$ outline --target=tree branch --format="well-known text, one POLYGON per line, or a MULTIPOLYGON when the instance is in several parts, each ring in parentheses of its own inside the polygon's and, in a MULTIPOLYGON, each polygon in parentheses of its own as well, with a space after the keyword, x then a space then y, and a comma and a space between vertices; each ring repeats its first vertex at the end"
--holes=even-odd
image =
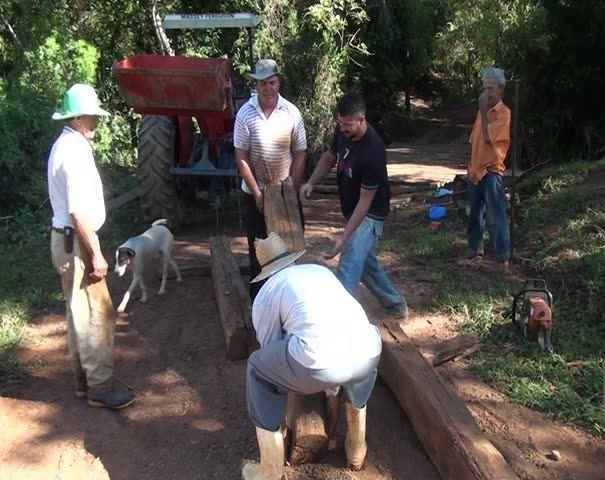
POLYGON ((170 42, 163 28, 161 23, 161 19, 157 9, 157 0, 150 0, 151 14, 154 31, 158 40, 162 54, 167 55, 174 56, 175 53, 170 44, 170 42))
POLYGON ((2 18, 2 22, 6 31, 7 31, 12 41, 16 44, 20 46, 22 46, 22 45, 18 37, 14 31, 10 23, 4 18, 2 18))

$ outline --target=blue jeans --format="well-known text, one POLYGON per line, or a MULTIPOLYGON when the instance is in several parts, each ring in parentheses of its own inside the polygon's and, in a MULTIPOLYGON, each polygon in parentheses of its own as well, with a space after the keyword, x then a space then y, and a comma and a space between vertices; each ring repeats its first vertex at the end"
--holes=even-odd
POLYGON ((286 408, 288 392, 305 395, 322 392, 337 392, 337 387, 342 386, 346 400, 358 408, 364 408, 373 390, 377 374, 377 368, 380 356, 368 359, 361 359, 355 364, 334 368, 315 370, 304 367, 291 357, 288 348, 290 337, 267 345, 251 354, 247 362, 246 396, 249 415, 255 426, 271 431, 277 431, 286 408))
POLYGON ((483 252, 483 235, 484 217, 486 217, 490 241, 494 249, 498 261, 508 260, 510 253, 510 235, 506 209, 506 199, 500 175, 488 172, 478 185, 468 182, 468 194, 470 210, 467 228, 469 253, 471 255, 483 252))
POLYGON ((379 301, 382 306, 390 313, 398 313, 407 309, 406 299, 396 291, 388 277, 378 262, 376 255, 377 243, 383 232, 384 221, 377 220, 365 217, 345 246, 340 258, 337 275, 343 285, 350 294, 354 296, 357 291, 360 280, 379 301))

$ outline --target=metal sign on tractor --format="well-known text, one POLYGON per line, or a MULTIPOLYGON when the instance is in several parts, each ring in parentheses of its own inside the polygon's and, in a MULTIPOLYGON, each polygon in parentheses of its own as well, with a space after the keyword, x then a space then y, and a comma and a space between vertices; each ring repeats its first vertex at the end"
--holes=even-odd
MULTIPOLYGON (((168 218, 173 226, 184 221, 180 198, 187 189, 207 189, 210 203, 218 210, 226 194, 237 182, 237 173, 232 136, 236 110, 247 100, 247 96, 239 96, 234 92, 232 80, 233 70, 231 60, 175 56, 139 54, 114 63, 113 68, 121 94, 128 105, 143 116, 138 129, 138 150, 137 167, 141 190, 141 203, 144 219, 149 222, 159 218, 168 218), (201 134, 195 134, 193 117, 197 122, 201 134)), ((184 29, 245 28, 248 33, 249 54, 252 65, 253 28, 260 22, 260 17, 247 13, 166 15, 162 26, 167 30, 184 29)))

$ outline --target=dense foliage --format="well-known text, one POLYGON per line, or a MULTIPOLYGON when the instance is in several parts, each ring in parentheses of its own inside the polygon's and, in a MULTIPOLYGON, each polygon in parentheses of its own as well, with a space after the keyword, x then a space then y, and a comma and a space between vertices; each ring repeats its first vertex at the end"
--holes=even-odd
POLYGON ((476 80, 484 68, 493 64, 503 66, 510 77, 521 81, 521 116, 526 157, 547 156, 562 160, 574 155, 592 155, 605 145, 605 112, 595 106, 603 104, 605 87, 605 57, 599 53, 605 44, 605 2, 598 0, 450 0, 449 20, 437 36, 438 52, 433 58, 435 71, 448 85, 447 94, 457 96, 465 96, 476 91, 476 80))
MULTIPOLYGON (((255 34, 255 57, 268 56, 276 58, 284 71, 283 93, 302 109, 307 125, 312 159, 322 150, 332 128, 332 108, 341 92, 353 88, 362 91, 369 101, 371 121, 378 124, 400 110, 404 96, 436 94, 443 100, 471 100, 477 95, 481 71, 488 65, 503 65, 510 77, 521 80, 521 112, 525 157, 563 156, 573 153, 592 154, 605 144, 604 112, 601 108, 605 80, 603 56, 597 53, 605 42, 605 3, 597 0, 393 0, 314 0, 144 1, 114 0, 5 0, 0 7, 0 204, 3 208, 26 204, 39 205, 44 199, 44 169, 47 153, 59 126, 48 119, 65 89, 73 82, 86 81, 95 84, 105 105, 116 115, 101 128, 96 153, 101 164, 122 166, 124 174, 133 168, 137 118, 121 100, 111 70, 112 62, 137 52, 161 52, 150 15, 154 4, 159 14, 178 12, 250 11, 260 14, 263 20, 255 34)), ((248 70, 246 32, 234 30, 184 31, 172 45, 180 54, 230 57, 240 75, 248 70)))

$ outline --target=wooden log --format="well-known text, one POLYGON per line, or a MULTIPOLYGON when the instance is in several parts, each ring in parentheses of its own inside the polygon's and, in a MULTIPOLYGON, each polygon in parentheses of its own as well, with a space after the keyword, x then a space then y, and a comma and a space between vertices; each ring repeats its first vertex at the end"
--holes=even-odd
POLYGON ((290 250, 293 246, 293 240, 291 235, 286 206, 283 197, 281 184, 266 185, 264 192, 264 206, 263 210, 267 227, 267 233, 273 232, 278 234, 285 242, 290 250))
POLYGON ((129 191, 117 196, 112 198, 107 201, 106 209, 108 213, 109 212, 122 206, 140 197, 142 193, 141 187, 137 186, 129 191))
POLYGON ((231 251, 227 237, 222 236, 210 238, 211 262, 211 268, 213 283, 226 343, 226 355, 229 360, 238 360, 247 358, 249 354, 258 347, 251 317, 251 302, 248 289, 245 285, 241 276, 239 267, 231 251))
POLYGON ((379 374, 392 391, 411 422, 417 435, 429 456, 444 480, 512 480, 518 478, 499 451, 485 436, 466 407, 463 401, 453 393, 445 382, 421 354, 414 344, 394 321, 374 317, 382 337, 383 347, 379 369, 379 374))
POLYGON ((419 347, 420 351, 426 360, 434 367, 442 364, 456 357, 477 345, 479 341, 477 337, 473 335, 463 334, 441 342, 437 344, 422 346, 419 347))
POLYGON ((338 187, 335 185, 319 184, 320 185, 315 185, 313 189, 315 193, 326 194, 338 194, 338 187))
POLYGON ((292 180, 288 178, 282 184, 268 185, 265 187, 264 198, 264 213, 268 233, 273 232, 277 233, 284 241, 291 252, 299 251, 304 249, 305 245, 303 229, 297 202, 296 192, 292 180))
POLYGON ((303 395, 289 394, 287 408, 287 424, 290 434, 290 447, 288 455, 288 460, 292 466, 319 461, 327 454, 328 440, 326 424, 326 403, 324 395, 320 393, 311 395, 303 395))
POLYGON ((306 246, 298 202, 298 193, 293 182, 292 178, 288 177, 282 184, 282 192, 286 209, 290 231, 292 237, 293 247, 291 251, 296 252, 304 250, 306 246))
MULTIPOLYGON (((201 264, 199 265, 188 265, 180 267, 179 268, 182 277, 194 277, 196 276, 209 277, 212 275, 211 266, 209 265, 201 264)), ((243 275, 250 275, 250 265, 246 263, 239 266, 240 274, 243 275)), ((168 279, 172 279, 176 278, 175 272, 169 269, 168 275, 168 279)), ((162 270, 158 269, 156 272, 156 277, 161 279, 162 275, 162 270)))
POLYGON ((467 408, 463 400, 453 393, 447 384, 422 355, 418 349, 393 319, 387 317, 375 300, 364 290, 361 294, 361 300, 371 322, 379 328, 382 339, 382 352, 378 370, 381 377, 391 390, 410 421, 426 452, 444 480, 517 480, 518 478, 499 451, 485 436, 467 408))
MULTIPOLYGON (((397 184, 395 185, 391 185, 391 193, 393 196, 397 196, 409 194, 414 194, 430 196, 434 193, 434 189, 427 190, 424 186, 420 184, 417 186, 401 186, 397 184)), ((338 187, 334 185, 319 184, 314 186, 314 192, 321 194, 339 194, 338 187)))

